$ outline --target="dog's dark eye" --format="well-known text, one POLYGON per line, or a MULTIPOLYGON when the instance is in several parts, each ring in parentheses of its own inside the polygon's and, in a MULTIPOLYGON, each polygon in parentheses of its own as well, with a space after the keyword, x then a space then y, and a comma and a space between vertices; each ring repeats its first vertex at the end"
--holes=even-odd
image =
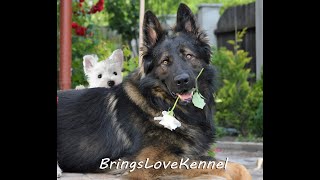
POLYGON ((101 78, 102 76, 102 74, 100 74, 99 73, 98 78, 101 78))
POLYGON ((193 56, 194 55, 188 54, 186 56, 187 59, 191 59, 193 56))
POLYGON ((114 75, 117 75, 117 72, 113 72, 114 75))

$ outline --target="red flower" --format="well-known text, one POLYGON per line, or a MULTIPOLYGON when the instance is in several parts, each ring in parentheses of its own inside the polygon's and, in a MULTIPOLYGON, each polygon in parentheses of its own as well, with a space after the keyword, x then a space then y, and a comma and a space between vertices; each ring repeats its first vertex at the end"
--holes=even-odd
POLYGON ((80 0, 80 3, 84 2, 84 0, 80 0))
POLYGON ((79 7, 81 8, 82 7, 82 3, 79 3, 79 7))
POLYGON ((104 3, 104 0, 98 0, 100 1, 96 4, 98 4, 103 7, 104 3))
POLYGON ((97 2, 98 3, 93 6, 92 7, 89 12, 89 14, 94 14, 94 13, 102 11, 104 7, 104 0, 100 0, 97 2))
POLYGON ((79 26, 76 22, 72 22, 72 28, 77 28, 79 26))
POLYGON ((78 26, 76 29, 76 34, 80 36, 84 36, 86 33, 87 28, 86 27, 78 26))

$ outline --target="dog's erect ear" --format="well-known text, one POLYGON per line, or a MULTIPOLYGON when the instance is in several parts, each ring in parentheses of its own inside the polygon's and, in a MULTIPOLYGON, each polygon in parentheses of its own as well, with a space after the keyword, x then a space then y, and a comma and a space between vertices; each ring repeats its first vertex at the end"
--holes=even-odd
POLYGON ((181 2, 178 8, 177 15, 177 19, 175 29, 174 27, 175 32, 179 32, 183 31, 197 33, 198 26, 197 28, 197 26, 195 17, 192 12, 190 8, 186 5, 182 3, 181 2))
POLYGON ((152 58, 148 57, 150 56, 148 49, 149 49, 153 48, 158 41, 162 38, 165 33, 161 26, 161 25, 158 19, 150 10, 146 11, 144 15, 143 28, 143 48, 141 49, 143 52, 143 65, 144 73, 148 73, 152 68, 152 58))
POLYGON ((149 48, 154 46, 159 39, 161 39, 162 36, 164 32, 157 18, 150 10, 146 11, 144 15, 143 29, 144 35, 143 33, 144 44, 149 48))
POLYGON ((98 59, 96 55, 85 55, 83 58, 83 62, 84 70, 85 74, 88 74, 96 63, 98 62, 98 59))
POLYGON ((123 62, 124 58, 123 51, 120 49, 118 49, 114 51, 113 52, 112 54, 109 58, 110 63, 115 63, 119 64, 119 67, 122 67, 123 66, 123 62))

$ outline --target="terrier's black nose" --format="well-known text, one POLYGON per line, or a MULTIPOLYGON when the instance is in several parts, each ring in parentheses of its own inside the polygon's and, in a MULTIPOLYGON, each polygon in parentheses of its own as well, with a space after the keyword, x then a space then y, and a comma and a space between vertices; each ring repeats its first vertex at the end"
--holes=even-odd
POLYGON ((108 81, 108 85, 111 87, 115 85, 115 82, 113 81, 108 81))

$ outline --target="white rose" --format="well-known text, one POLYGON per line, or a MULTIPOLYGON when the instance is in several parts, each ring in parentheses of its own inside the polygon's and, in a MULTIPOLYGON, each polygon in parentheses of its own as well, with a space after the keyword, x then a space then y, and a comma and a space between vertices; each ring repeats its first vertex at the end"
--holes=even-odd
POLYGON ((154 120, 160 120, 159 124, 161 124, 166 128, 167 128, 172 131, 173 130, 177 129, 176 128, 181 126, 181 124, 174 116, 170 115, 169 114, 167 111, 162 111, 162 115, 164 116, 160 117, 162 116, 158 117, 154 117, 154 120))

